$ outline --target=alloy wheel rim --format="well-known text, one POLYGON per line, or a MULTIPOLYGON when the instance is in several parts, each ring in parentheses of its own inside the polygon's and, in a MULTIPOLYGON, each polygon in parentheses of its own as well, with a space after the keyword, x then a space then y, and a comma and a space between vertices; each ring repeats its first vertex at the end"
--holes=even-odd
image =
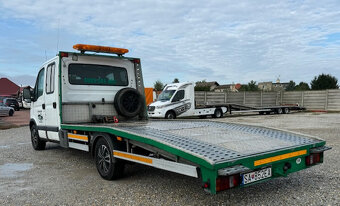
POLYGON ((32 132, 32 142, 35 147, 38 143, 37 129, 36 131, 35 127, 32 132))
POLYGON ((101 145, 98 151, 97 157, 99 169, 104 173, 108 173, 111 163, 111 156, 109 150, 106 146, 107 145, 101 145))

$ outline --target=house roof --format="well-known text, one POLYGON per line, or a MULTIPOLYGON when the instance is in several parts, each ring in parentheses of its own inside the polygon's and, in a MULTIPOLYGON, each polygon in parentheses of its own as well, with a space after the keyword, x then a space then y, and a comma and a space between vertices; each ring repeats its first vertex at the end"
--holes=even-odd
POLYGON ((215 88, 216 89, 230 89, 230 87, 236 85, 234 84, 226 84, 224 85, 220 85, 215 88))
POLYGON ((209 86, 210 87, 214 85, 219 86, 219 84, 215 81, 211 81, 213 82, 200 82, 196 83, 196 86, 209 86))
POLYGON ((0 78, 0 95, 7 96, 13 96, 17 95, 18 91, 19 91, 20 87, 13 82, 6 78, 0 78))

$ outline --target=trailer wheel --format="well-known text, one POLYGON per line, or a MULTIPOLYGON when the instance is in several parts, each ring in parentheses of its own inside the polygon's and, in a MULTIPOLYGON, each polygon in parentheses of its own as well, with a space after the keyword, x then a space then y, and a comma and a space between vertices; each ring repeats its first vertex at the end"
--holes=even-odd
POLYGON ((282 108, 278 108, 276 111, 277 114, 282 114, 283 113, 283 109, 282 108))
POLYGON ((102 178, 109 180, 117 179, 117 178, 121 177, 124 171, 124 163, 120 160, 114 158, 112 153, 113 149, 111 145, 109 144, 105 138, 100 138, 97 142, 95 146, 95 161, 97 169, 102 178))
POLYGON ((176 114, 172 111, 168 111, 165 116, 166 119, 176 119, 176 114))
POLYGON ((142 97, 139 92, 135 89, 131 88, 126 88, 119 90, 115 97, 114 101, 114 105, 118 113, 123 116, 130 118, 137 116, 140 112, 143 106, 143 102, 142 97))
POLYGON ((13 116, 14 112, 12 109, 10 110, 9 111, 9 116, 13 116))
POLYGON ((32 125, 31 130, 31 139, 32 145, 34 150, 44 150, 46 146, 46 142, 40 139, 39 135, 36 124, 32 125))
POLYGON ((220 109, 216 109, 213 116, 215 118, 222 118, 223 116, 222 110, 220 109))
POLYGON ((286 114, 290 113, 290 109, 288 108, 284 108, 283 113, 286 114))

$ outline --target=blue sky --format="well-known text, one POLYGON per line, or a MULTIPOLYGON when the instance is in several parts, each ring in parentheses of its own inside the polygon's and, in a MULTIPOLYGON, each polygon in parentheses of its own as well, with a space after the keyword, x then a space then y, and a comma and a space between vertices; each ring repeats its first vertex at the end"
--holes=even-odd
POLYGON ((43 62, 57 53, 57 43, 59 38, 58 50, 72 51, 72 44, 83 43, 127 48, 131 51, 127 56, 141 57, 145 82, 146 86, 151 86, 157 79, 169 84, 175 77, 183 81, 196 81, 200 80, 217 81, 221 84, 236 82, 246 83, 251 80, 260 81, 275 81, 278 75, 283 83, 290 80, 310 82, 313 77, 322 73, 328 73, 340 78, 340 1, 213 1, 148 1, 129 0, 123 1, 99 0, 48 1, 30 0, 0 0, 0 77, 6 76, 19 84, 33 84, 37 71, 43 62))

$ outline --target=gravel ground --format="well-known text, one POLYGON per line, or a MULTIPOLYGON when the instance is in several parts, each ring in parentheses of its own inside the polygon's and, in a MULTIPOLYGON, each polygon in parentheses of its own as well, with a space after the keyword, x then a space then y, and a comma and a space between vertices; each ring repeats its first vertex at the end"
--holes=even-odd
POLYGON ((340 130, 340 114, 336 113, 323 114, 305 113, 285 115, 243 116, 222 118, 218 121, 246 123, 279 128, 318 136, 326 140, 328 145, 334 148, 325 153, 325 160, 323 164, 292 174, 285 178, 278 178, 249 187, 233 189, 221 192, 216 195, 209 195, 200 188, 200 180, 136 164, 127 166, 125 177, 116 181, 106 181, 100 178, 96 170, 93 159, 86 152, 61 148, 57 144, 49 143, 45 151, 34 151, 30 144, 30 136, 28 126, 0 131, 0 205, 125 205, 250 205, 340 205, 340 166, 339 162, 340 130))

